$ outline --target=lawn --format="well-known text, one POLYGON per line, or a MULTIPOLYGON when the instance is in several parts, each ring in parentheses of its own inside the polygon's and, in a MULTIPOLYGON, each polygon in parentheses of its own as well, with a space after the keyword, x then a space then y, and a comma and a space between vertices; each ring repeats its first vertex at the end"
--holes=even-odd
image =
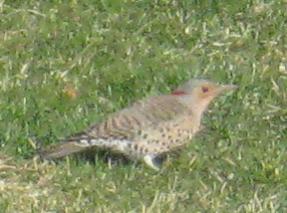
POLYGON ((0 128, 0 212, 194 212, 287 212, 287 36, 287 1, 242 0, 204 1, 193 0, 173 1, 164 0, 152 1, 145 0, 139 1, 88 1, 0 0, 0 128), (222 96, 212 103, 203 120, 205 128, 179 155, 170 155, 160 172, 155 172, 142 164, 115 160, 106 160, 111 154, 98 152, 88 159, 76 157, 71 157, 55 162, 43 162, 35 156, 37 143, 44 146, 55 143, 60 139, 81 130, 139 99, 162 93, 167 93, 186 80, 194 77, 211 79, 217 82, 238 84, 239 88, 236 92, 222 96))

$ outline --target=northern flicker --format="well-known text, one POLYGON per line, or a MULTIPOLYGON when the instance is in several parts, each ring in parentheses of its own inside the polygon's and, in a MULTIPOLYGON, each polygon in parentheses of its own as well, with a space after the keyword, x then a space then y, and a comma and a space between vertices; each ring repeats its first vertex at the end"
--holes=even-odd
POLYGON ((58 144, 50 146, 42 152, 43 159, 56 159, 70 154, 84 151, 95 147, 109 149, 113 151, 121 153, 133 160, 142 160, 150 167, 157 170, 160 168, 156 160, 158 156, 176 149, 190 142, 193 136, 199 131, 202 116, 209 104, 215 97, 224 92, 232 90, 237 87, 233 85, 220 85, 207 80, 191 79, 170 94, 151 97, 134 103, 134 104, 115 113, 102 122, 93 125, 84 131, 70 137, 58 144))

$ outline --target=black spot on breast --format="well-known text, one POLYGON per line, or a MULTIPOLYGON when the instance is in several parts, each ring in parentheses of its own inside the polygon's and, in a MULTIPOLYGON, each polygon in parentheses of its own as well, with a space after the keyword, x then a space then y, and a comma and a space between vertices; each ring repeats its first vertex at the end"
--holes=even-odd
POLYGON ((149 136, 146 134, 147 133, 143 134, 142 138, 143 136, 143 139, 145 139, 149 136))
POLYGON ((161 146, 166 146, 167 144, 165 142, 161 142, 161 146))
POLYGON ((159 140, 154 140, 155 145, 156 144, 159 144, 159 140))
POLYGON ((176 122, 174 125, 173 123, 173 127, 176 128, 179 126, 176 122))

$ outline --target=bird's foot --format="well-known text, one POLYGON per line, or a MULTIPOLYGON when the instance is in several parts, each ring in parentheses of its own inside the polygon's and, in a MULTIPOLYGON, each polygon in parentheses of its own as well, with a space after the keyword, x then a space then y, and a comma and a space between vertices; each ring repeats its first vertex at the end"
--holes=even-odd
POLYGON ((162 163, 162 158, 161 160, 158 156, 154 155, 145 155, 143 159, 146 164, 147 165, 151 168, 157 171, 159 171, 161 167, 162 163))

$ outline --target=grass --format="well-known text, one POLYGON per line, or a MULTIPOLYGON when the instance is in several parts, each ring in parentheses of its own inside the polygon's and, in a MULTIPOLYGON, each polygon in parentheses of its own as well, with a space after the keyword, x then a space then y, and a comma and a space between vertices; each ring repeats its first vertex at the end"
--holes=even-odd
POLYGON ((1 212, 215 212, 286 212, 287 182, 287 144, 287 45, 287 1, 246 0, 240 1, 109 1, 105 0, 97 1, 16 1, 0 0, 0 128, 0 206, 1 212), (179 84, 192 77, 202 77, 225 83, 235 83, 241 87, 237 92, 217 99, 211 106, 204 119, 205 131, 197 136, 179 157, 172 157, 160 172, 152 171, 141 164, 126 163, 110 164, 105 162, 100 154, 96 154, 96 162, 70 158, 54 163, 41 162, 34 157, 36 140, 46 144, 57 143, 57 139, 78 131, 141 98, 161 93, 167 93, 179 84))

